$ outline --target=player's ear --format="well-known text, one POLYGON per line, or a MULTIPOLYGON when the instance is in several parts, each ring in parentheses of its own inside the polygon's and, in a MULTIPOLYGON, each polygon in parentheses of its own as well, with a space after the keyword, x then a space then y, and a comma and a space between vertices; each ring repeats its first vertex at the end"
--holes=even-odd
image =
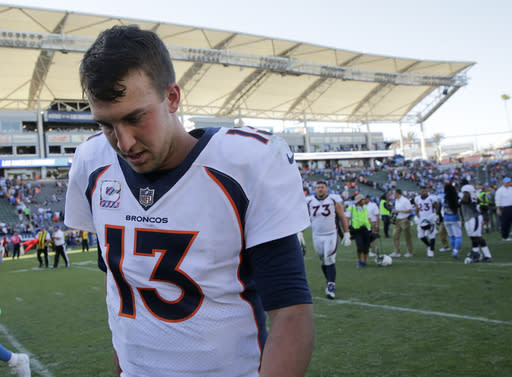
POLYGON ((167 88, 165 93, 168 109, 170 113, 174 113, 177 112, 179 107, 181 95, 179 86, 175 83, 171 83, 167 88))

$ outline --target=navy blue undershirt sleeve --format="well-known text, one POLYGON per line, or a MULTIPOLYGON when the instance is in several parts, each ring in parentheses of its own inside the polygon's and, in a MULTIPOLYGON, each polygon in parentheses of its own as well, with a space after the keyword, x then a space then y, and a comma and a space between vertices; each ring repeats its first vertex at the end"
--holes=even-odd
POLYGON ((97 250, 98 254, 98 265, 99 269, 106 273, 107 271, 107 267, 104 260, 103 261, 101 249, 98 242, 97 250))
POLYGON ((296 233, 289 236, 253 247, 247 250, 249 257, 257 292, 261 298, 264 310, 267 311, 298 304, 307 304, 312 303, 312 298, 305 273, 303 254, 296 233))

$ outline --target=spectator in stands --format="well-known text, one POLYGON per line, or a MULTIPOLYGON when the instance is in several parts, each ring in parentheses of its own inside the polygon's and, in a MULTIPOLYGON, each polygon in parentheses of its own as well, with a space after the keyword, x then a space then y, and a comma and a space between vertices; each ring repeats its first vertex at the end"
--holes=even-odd
POLYGON ((413 249, 409 217, 413 211, 413 207, 409 199, 404 196, 402 190, 397 188, 394 192, 395 203, 392 211, 392 215, 396 215, 396 222, 393 229, 393 242, 394 252, 390 255, 393 257, 401 257, 400 248, 400 237, 403 231, 408 252, 403 256, 408 257, 413 257, 413 249))
POLYGON ((502 239, 506 241, 512 241, 512 238, 510 238, 510 232, 512 221, 512 179, 509 177, 504 177, 502 186, 496 191, 496 195, 495 197, 496 201, 497 213, 500 218, 502 239))

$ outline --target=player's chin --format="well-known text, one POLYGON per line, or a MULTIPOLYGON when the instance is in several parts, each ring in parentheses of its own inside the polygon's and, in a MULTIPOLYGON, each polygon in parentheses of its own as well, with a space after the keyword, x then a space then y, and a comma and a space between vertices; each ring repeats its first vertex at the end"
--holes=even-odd
POLYGON ((149 173, 155 170, 153 166, 148 162, 135 162, 128 160, 130 159, 125 159, 130 166, 136 173, 143 174, 149 173))
POLYGON ((144 174, 149 173, 155 170, 156 169, 153 169, 151 165, 147 164, 135 165, 130 164, 130 165, 135 172, 139 174, 144 174))

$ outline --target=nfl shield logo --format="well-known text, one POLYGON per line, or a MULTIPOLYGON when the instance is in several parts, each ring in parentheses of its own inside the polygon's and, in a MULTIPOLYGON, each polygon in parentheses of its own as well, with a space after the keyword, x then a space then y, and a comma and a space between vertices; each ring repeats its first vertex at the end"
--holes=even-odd
POLYGON ((146 208, 152 205, 154 201, 154 194, 155 190, 148 187, 146 188, 140 188, 139 195, 139 202, 142 206, 146 208))

